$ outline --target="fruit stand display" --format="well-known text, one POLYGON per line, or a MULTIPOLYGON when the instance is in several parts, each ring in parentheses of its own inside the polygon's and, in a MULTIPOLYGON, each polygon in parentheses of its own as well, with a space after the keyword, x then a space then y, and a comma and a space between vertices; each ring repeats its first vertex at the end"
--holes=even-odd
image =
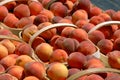
POLYGON ((120 22, 120 10, 116 11, 112 9, 103 10, 99 7, 94 5, 90 0, 4 0, 0 2, 0 80, 120 80, 120 22))

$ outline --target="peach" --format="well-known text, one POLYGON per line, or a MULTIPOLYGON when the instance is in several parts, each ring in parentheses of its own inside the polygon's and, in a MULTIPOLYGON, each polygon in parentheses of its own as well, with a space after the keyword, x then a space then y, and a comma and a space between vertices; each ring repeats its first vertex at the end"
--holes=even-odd
POLYGON ((112 9, 109 9, 105 10, 105 12, 106 13, 112 18, 112 16, 116 11, 112 9))
POLYGON ((36 25, 32 24, 24 26, 27 27, 22 31, 21 35, 22 39, 26 42, 28 42, 31 36, 38 31, 38 29, 36 25))
POLYGON ((4 67, 6 69, 11 66, 15 65, 16 61, 16 59, 18 56, 19 55, 11 54, 5 57, 0 60, 0 65, 1 63, 4 67))
POLYGON ((101 39, 97 44, 98 47, 103 54, 107 54, 107 53, 112 51, 113 49, 113 42, 111 40, 107 39, 101 39))
POLYGON ((91 5, 91 1, 89 0, 81 0, 78 2, 78 6, 77 4, 78 9, 82 9, 86 11, 88 13, 90 11, 91 5))
POLYGON ((15 64, 24 68, 25 64, 28 62, 34 61, 30 56, 26 55, 21 55, 16 58, 16 63, 15 64))
POLYGON ((1 80, 19 80, 14 76, 13 76, 7 73, 3 73, 5 74, 1 74, 0 77, 1 80))
POLYGON ((88 38, 95 44, 97 44, 99 40, 100 42, 101 39, 105 39, 105 35, 100 31, 98 30, 93 31, 92 33, 88 34, 88 38), (99 35, 99 36, 98 37, 98 35, 99 35))
POLYGON ((15 66, 11 66, 5 70, 8 72, 5 72, 11 75, 14 76, 20 80, 22 80, 24 75, 24 68, 23 67, 14 65, 15 66))
POLYGON ((120 75, 117 73, 113 73, 111 72, 110 74, 110 71, 105 79, 106 80, 119 80, 120 79, 120 75))
POLYGON ((75 80, 85 80, 88 76, 89 75, 85 75, 81 77, 80 77, 77 79, 75 80))
POLYGON ((16 28, 16 24, 19 20, 14 14, 10 13, 4 18, 3 23, 9 27, 14 28, 16 28))
POLYGON ((120 19, 120 11, 115 12, 112 16, 112 20, 119 21, 120 19))
POLYGON ((23 79, 24 80, 39 80, 37 77, 33 76, 28 76, 23 79))
POLYGON ((98 16, 94 16, 90 18, 89 23, 91 23, 95 25, 96 25, 105 21, 102 17, 98 16))
POLYGON ((52 53, 49 60, 50 63, 55 62, 67 62, 68 56, 67 52, 65 50, 61 49, 55 49, 52 53))
POLYGON ((90 75, 85 79, 88 80, 95 80, 93 79, 98 80, 104 80, 102 77, 96 74, 92 74, 90 75))
POLYGON ((46 40, 41 37, 36 37, 32 43, 32 45, 31 45, 34 50, 35 50, 35 49, 39 44, 47 42, 45 41, 46 40))
POLYGON ((15 52, 15 54, 20 55, 31 55, 32 53, 32 49, 30 45, 26 43, 21 43, 20 45, 16 47, 15 52))
POLYGON ((67 7, 60 2, 54 2, 54 4, 53 2, 51 6, 50 4, 50 11, 52 11, 55 16, 65 17, 67 15, 68 9, 67 7))
POLYGON ((95 25, 91 23, 86 23, 86 24, 82 26, 82 30, 83 29, 87 32, 89 32, 91 28, 92 29, 95 25))
POLYGON ((83 19, 84 20, 88 20, 88 15, 86 11, 81 9, 77 10, 72 14, 72 22, 75 23, 79 20, 83 19))
POLYGON ((13 12, 13 10, 17 4, 15 1, 10 1, 12 2, 9 2, 3 5, 11 12, 12 10, 13 12))
POLYGON ((53 51, 53 48, 50 44, 46 43, 42 43, 40 44, 36 47, 35 52, 37 54, 38 58, 39 58, 43 61, 45 62, 49 61, 51 55, 53 51))
POLYGON ((66 27, 62 30, 61 35, 61 36, 65 37, 69 37, 70 34, 72 30, 76 29, 72 27, 66 27))
POLYGON ((33 1, 28 4, 30 10, 30 14, 33 15, 38 15, 43 9, 42 3, 35 1, 33 1))
POLYGON ((42 0, 41 2, 44 8, 45 7, 46 7, 51 0, 42 0))
POLYGON ((112 40, 113 38, 114 40, 120 37, 119 32, 120 34, 120 29, 119 29, 115 31, 112 36, 112 40))
POLYGON ((97 16, 103 17, 102 18, 106 21, 111 21, 112 20, 110 16, 106 13, 102 13, 97 16))
MULTIPOLYGON (((59 41, 57 44, 61 45, 61 49, 64 49, 69 55, 71 52, 75 52, 77 50, 79 43, 76 39, 68 38, 67 38, 63 40, 62 44, 59 44, 59 41)), ((55 41, 55 43, 56 43, 56 42, 55 41)))
POLYGON ((30 15, 30 11, 28 5, 24 4, 21 4, 17 5, 14 9, 13 13, 14 13, 16 17, 20 18, 25 17, 29 17, 30 15))
MULTIPOLYGON (((42 33, 38 35, 46 40, 50 40, 55 34, 56 36, 57 31, 55 27, 54 29, 50 29, 46 31, 45 31, 42 33)), ((50 22, 44 22, 38 25, 38 30, 39 30, 47 26, 52 25, 52 23, 50 22)))
POLYGON ((52 11, 45 9, 41 11, 40 14, 46 15, 48 18, 50 22, 51 22, 54 17, 54 13, 53 15, 52 11))
POLYGON ((5 71, 5 69, 3 65, 1 63, 0 66, 0 73, 4 73, 5 71))
POLYGON ((63 64, 58 62, 53 62, 55 63, 51 63, 48 68, 47 70, 47 74, 50 79, 53 80, 66 80, 68 75, 68 71, 67 67, 63 64))
POLYGON ((111 26, 104 26, 98 29, 99 30, 104 34, 105 38, 110 39, 111 39, 113 34, 115 31, 112 29, 115 29, 114 25, 112 28, 112 24, 111 26))
POLYGON ((45 66, 41 63, 36 61, 32 61, 34 62, 30 62, 26 63, 24 68, 25 70, 26 75, 31 76, 31 75, 36 77, 40 79, 40 80, 44 80, 46 76, 45 66))
MULTIPOLYGON (((64 18, 58 21, 60 22, 57 23, 68 23, 72 24, 72 21, 70 19, 66 19, 64 18)), ((62 30, 67 26, 64 26, 56 28, 59 35, 60 33, 61 35, 62 30)))
POLYGON ((33 23, 36 16, 37 15, 32 15, 27 18, 31 19, 32 23, 33 23))
POLYGON ((52 23, 57 23, 62 19, 64 19, 62 17, 58 16, 54 16, 52 20, 52 23))
POLYGON ((32 23, 32 20, 28 17, 23 17, 16 23, 16 27, 19 28, 24 28, 26 24, 27 25, 32 23))
POLYGON ((8 50, 4 45, 0 44, 0 59, 1 59, 7 56, 8 54, 8 50))
POLYGON ((82 28, 84 25, 88 23, 88 20, 83 20, 79 19, 81 20, 76 21, 75 25, 79 28, 82 28))
POLYGON ((104 68, 105 67, 103 62, 99 59, 94 57, 91 58, 87 60, 85 66, 84 64, 85 68, 89 69, 90 68, 104 68))
POLYGON ((65 4, 68 8, 69 11, 68 12, 72 11, 74 4, 71 0, 67 0, 65 3, 65 4))
POLYGON ((77 68, 71 68, 67 70, 70 71, 68 73, 68 77, 69 77, 74 74, 75 74, 81 70, 77 68))
POLYGON ((120 50, 119 44, 120 44, 119 40, 120 42, 120 38, 118 38, 114 41, 113 46, 114 50, 120 50))
POLYGON ((14 53, 16 47, 15 46, 9 39, 3 39, 0 43, 6 47, 8 51, 8 54, 10 54, 14 53))
POLYGON ((6 29, 0 29, 0 35, 9 35, 13 34, 10 30, 6 29))
POLYGON ((78 52, 73 52, 68 56, 68 60, 67 63, 68 61, 68 66, 72 68, 76 68, 81 69, 83 68, 85 63, 86 63, 87 59, 85 55, 82 54, 84 53, 78 52))
POLYGON ((69 0, 72 1, 74 3, 78 0, 69 0))
POLYGON ((84 55, 90 55, 95 53, 96 51, 96 47, 93 45, 94 44, 89 41, 86 40, 81 42, 80 43, 77 49, 78 52, 82 52, 84 55))
POLYGON ((102 13, 102 9, 96 6, 94 6, 90 8, 89 17, 90 18, 94 16, 97 16, 102 13))
POLYGON ((73 38, 79 41, 80 42, 88 39, 88 35, 86 31, 84 29, 78 28, 80 29, 73 29, 70 34, 69 37, 72 38, 73 38), (77 34, 79 35, 76 35, 77 34))
POLYGON ((0 6, 0 12, 1 10, 0 15, 0 21, 3 21, 4 19, 8 14, 8 9, 4 6, 0 6))
POLYGON ((42 14, 38 14, 35 18, 33 22, 34 24, 38 26, 40 24, 44 22, 49 22, 49 20, 47 16, 42 14))

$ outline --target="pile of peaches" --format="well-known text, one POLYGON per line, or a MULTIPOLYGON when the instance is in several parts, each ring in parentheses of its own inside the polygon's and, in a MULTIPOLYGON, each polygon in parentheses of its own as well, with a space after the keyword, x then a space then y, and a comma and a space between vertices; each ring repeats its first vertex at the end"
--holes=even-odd
POLYGON ((120 27, 120 10, 116 11, 112 9, 104 10, 104 11, 100 8, 92 4, 90 0, 4 0, 0 2, 0 80, 120 80, 120 27))

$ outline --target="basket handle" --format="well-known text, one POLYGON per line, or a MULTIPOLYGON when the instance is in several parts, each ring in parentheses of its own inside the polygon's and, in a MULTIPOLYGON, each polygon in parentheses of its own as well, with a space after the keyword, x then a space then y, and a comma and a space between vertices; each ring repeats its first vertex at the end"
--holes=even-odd
POLYGON ((45 27, 41 29, 34 34, 30 37, 29 44, 32 45, 32 43, 37 36, 43 32, 53 28, 56 28, 64 26, 72 27, 77 28, 77 26, 73 24, 65 23, 55 23, 57 24, 53 24, 45 27))
POLYGON ((120 21, 105 21, 107 22, 103 22, 97 25, 91 29, 88 33, 89 34, 98 29, 104 26, 106 26, 114 24, 120 25, 120 21))
POLYGON ((77 73, 70 76, 67 80, 76 80, 76 79, 85 75, 91 74, 94 73, 98 73, 109 72, 120 73, 120 70, 111 68, 92 68, 90 69, 85 69, 87 70, 80 71, 77 73))

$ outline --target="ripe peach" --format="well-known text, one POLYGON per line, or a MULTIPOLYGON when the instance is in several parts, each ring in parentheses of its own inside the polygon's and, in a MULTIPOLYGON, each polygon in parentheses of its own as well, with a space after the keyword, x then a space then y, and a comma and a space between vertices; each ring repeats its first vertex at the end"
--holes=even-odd
POLYGON ((92 74, 90 75, 85 79, 88 80, 95 80, 93 79, 98 80, 104 80, 102 77, 96 74, 92 74))
POLYGON ((17 4, 15 1, 10 1, 12 2, 9 2, 3 5, 11 12, 12 10, 13 12, 13 10, 17 4))
POLYGON ((112 9, 109 9, 105 10, 105 12, 106 13, 112 18, 112 16, 116 11, 112 9))
POLYGON ((32 23, 32 20, 28 17, 24 17, 22 18, 16 23, 16 27, 19 28, 24 28, 26 24, 27 25, 32 23))
POLYGON ((23 40, 26 42, 28 42, 31 36, 38 31, 38 29, 36 25, 32 24, 24 26, 27 27, 23 30, 21 35, 23 40))
POLYGON ((30 11, 28 5, 24 4, 21 4, 17 5, 14 9, 13 13, 14 13, 16 17, 20 18, 25 17, 29 17, 30 15, 30 11))
POLYGON ((67 14, 68 8, 60 2, 54 2, 54 4, 53 2, 51 6, 50 4, 50 11, 52 11, 55 16, 65 17, 67 14))
POLYGON ((33 76, 28 76, 23 79, 24 80, 39 80, 37 77, 33 76))
POLYGON ((0 43, 6 47, 8 51, 8 54, 10 54, 14 53, 16 47, 15 46, 9 39, 3 39, 0 43))
POLYGON ((38 26, 39 24, 45 22, 49 22, 49 20, 47 16, 42 14, 38 14, 35 18, 33 23, 38 26))
POLYGON ((45 62, 49 60, 51 55, 53 51, 53 47, 49 44, 47 43, 42 43, 40 44, 36 47, 35 52, 40 59, 45 62))
POLYGON ((88 75, 83 75, 85 76, 82 76, 75 80, 85 80, 86 79, 88 75))
POLYGON ((97 16, 102 13, 102 9, 96 6, 94 6, 90 8, 89 17, 90 18, 94 16, 97 16))
POLYGON ((77 68, 71 68, 67 70, 70 71, 68 73, 68 77, 69 77, 74 74, 75 74, 81 70, 77 68))
MULTIPOLYGON (((41 37, 45 39, 46 40, 50 40, 55 34, 56 36, 57 31, 55 27, 54 29, 50 29, 46 31, 45 31, 39 35, 41 37)), ((47 26, 52 25, 52 23, 50 22, 44 22, 38 25, 38 30, 39 30, 47 26)))
POLYGON ((0 29, 0 35, 9 35, 13 34, 10 30, 6 29, 0 29))
POLYGON ((79 28, 82 28, 84 25, 88 23, 88 20, 83 20, 79 19, 81 20, 76 21, 75 25, 79 28))
POLYGON ((36 16, 37 15, 30 15, 32 16, 27 17, 31 19, 32 23, 33 23, 36 16))
POLYGON ((8 72, 5 72, 11 75, 14 76, 20 80, 22 80, 24 76, 24 68, 23 67, 14 65, 15 66, 11 66, 5 70, 8 72))
POLYGON ((7 56, 8 54, 8 50, 4 45, 0 44, 0 59, 1 59, 7 56))
POLYGON ((81 19, 86 20, 88 20, 88 15, 86 11, 81 9, 77 10, 72 14, 72 22, 75 23, 79 20, 81 19))
POLYGON ((1 63, 0 66, 0 73, 6 72, 5 71, 5 69, 3 65, 1 63))
POLYGON ((45 9, 41 11, 40 14, 46 15, 48 18, 50 22, 51 22, 54 17, 54 13, 53 15, 52 11, 45 9))
POLYGON ((47 70, 47 74, 50 79, 53 80, 66 80, 68 75, 68 71, 67 67, 63 64, 58 62, 54 62, 50 64, 47 70))
POLYGON ((99 43, 97 42, 100 41, 101 39, 105 39, 105 38, 104 34, 100 31, 98 30, 93 31, 92 33, 88 34, 88 38, 95 44, 99 43), (99 35, 99 36, 98 37, 98 35, 99 35))
POLYGON ((58 16, 54 16, 52 20, 52 23, 57 23, 62 19, 64 19, 62 17, 58 16))
POLYGON ((120 29, 116 30, 113 34, 112 37, 114 40, 120 37, 120 33, 119 35, 120 31, 120 29))
POLYGON ((41 2, 44 8, 45 7, 46 7, 51 0, 42 0, 41 2))
POLYGON ((86 32, 90 32, 88 31, 93 28, 95 25, 91 23, 86 23, 86 24, 82 26, 82 30, 83 28, 86 32))
POLYGON ((35 61, 29 56, 27 55, 21 55, 16 58, 16 63, 15 64, 19 66, 24 67, 27 62, 35 61))
POLYGON ((80 42, 79 47, 78 45, 77 51, 83 53, 85 55, 90 55, 95 53, 96 51, 96 47, 93 45, 94 44, 89 41, 85 40, 85 41, 80 42))
POLYGON ((72 27, 66 27, 62 30, 61 35, 61 36, 65 37, 69 37, 70 34, 73 29, 76 29, 72 27))
POLYGON ((70 34, 69 37, 72 38, 73 38, 79 41, 80 42, 85 40, 88 39, 88 35, 86 31, 84 29, 78 28, 80 29, 73 29, 70 34), (77 34, 79 35, 76 35, 77 34))
MULTIPOLYGON (((68 38, 67 38, 63 40, 62 44, 59 44, 59 41, 57 44, 61 45, 61 49, 64 49, 69 55, 71 52, 75 52, 77 50, 79 43, 76 39, 68 38)), ((55 44, 57 42, 56 40, 55 44)))
POLYGON ((120 19, 120 11, 115 12, 112 16, 112 20, 119 21, 120 19))
POLYGON ((113 73, 111 72, 110 74, 110 71, 105 79, 106 80, 119 80, 120 79, 120 75, 117 73, 113 73))
POLYGON ((101 39, 97 44, 98 47, 103 54, 107 54, 107 53, 112 51, 113 49, 113 42, 111 40, 107 39, 101 39))
POLYGON ((71 0, 67 0, 65 3, 65 4, 68 8, 68 12, 70 12, 73 8, 74 4, 71 0))
POLYGON ((14 14, 10 13, 4 18, 3 23, 9 27, 14 28, 16 28, 16 24, 19 20, 14 14))
POLYGON ((89 23, 91 23, 95 25, 96 25, 105 21, 102 17, 98 16, 94 16, 90 18, 89 23))
POLYGON ((52 53, 49 60, 50 63, 55 62, 67 62, 68 56, 67 52, 65 50, 61 49, 55 49, 52 53))
POLYGON ((113 46, 114 50, 120 50, 119 43, 120 45, 120 38, 118 38, 114 41, 113 46))
POLYGON ((15 52, 15 54, 20 55, 31 55, 32 53, 32 49, 30 45, 26 43, 21 43, 20 45, 16 47, 15 52))
POLYGON ((40 62, 34 61, 26 63, 24 67, 26 75, 30 76, 32 76, 30 75, 35 76, 41 80, 44 80, 46 76, 46 73, 44 65, 40 62))
POLYGON ((106 21, 111 21, 112 20, 110 16, 106 13, 102 13, 98 15, 101 17, 106 21))
POLYGON ((85 66, 84 64, 85 68, 89 69, 87 68, 104 68, 105 67, 103 63, 100 59, 93 57, 87 60, 85 66))
POLYGON ((7 73, 3 73, 5 74, 1 74, 0 77, 1 80, 19 80, 14 76, 13 76, 7 73))
POLYGON ((36 37, 32 43, 32 45, 31 45, 34 50, 35 50, 35 49, 39 44, 47 42, 45 41, 46 40, 41 37, 36 37))
POLYGON ((30 10, 30 14, 33 15, 38 15, 43 9, 43 7, 41 3, 39 2, 33 1, 28 4, 30 10))
POLYGON ((68 66, 72 68, 76 68, 81 69, 83 68, 85 63, 86 63, 87 59, 85 55, 82 54, 84 53, 78 52, 72 52, 68 57, 68 66))
POLYGON ((8 9, 4 6, 0 6, 0 12, 1 10, 0 15, 0 21, 3 21, 4 19, 8 14, 8 9))
POLYGON ((1 63, 4 67, 6 69, 11 66, 15 65, 16 61, 16 57, 18 57, 18 55, 12 54, 9 55, 5 57, 0 60, 0 65, 1 63))

